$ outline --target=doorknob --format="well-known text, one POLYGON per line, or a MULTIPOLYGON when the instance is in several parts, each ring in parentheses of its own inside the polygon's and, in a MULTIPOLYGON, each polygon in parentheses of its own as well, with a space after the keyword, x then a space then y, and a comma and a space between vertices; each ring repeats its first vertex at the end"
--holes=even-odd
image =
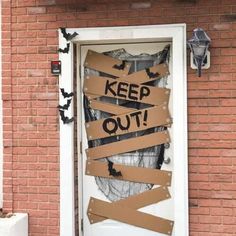
POLYGON ((169 164, 171 161, 170 157, 166 158, 168 159, 164 159, 164 163, 167 164, 169 164))

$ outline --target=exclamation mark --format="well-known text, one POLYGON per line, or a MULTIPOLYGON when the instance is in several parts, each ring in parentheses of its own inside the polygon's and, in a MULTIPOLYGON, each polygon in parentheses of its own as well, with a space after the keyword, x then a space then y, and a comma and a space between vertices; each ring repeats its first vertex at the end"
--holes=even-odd
POLYGON ((147 126, 147 124, 146 121, 147 123, 148 112, 146 109, 144 112, 143 125, 146 126, 147 126))

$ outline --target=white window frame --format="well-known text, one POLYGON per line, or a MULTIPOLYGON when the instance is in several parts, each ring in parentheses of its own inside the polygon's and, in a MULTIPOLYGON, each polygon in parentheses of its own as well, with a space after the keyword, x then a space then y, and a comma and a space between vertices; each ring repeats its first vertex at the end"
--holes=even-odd
MULTIPOLYGON (((178 159, 175 163, 174 171, 175 181, 173 181, 175 191, 174 196, 175 215, 174 219, 175 223, 175 235, 189 236, 188 215, 188 164, 187 141, 187 88, 186 65, 186 24, 171 24, 169 25, 157 25, 137 26, 117 27, 95 28, 85 28, 65 29, 70 33, 77 32, 79 35, 71 42, 69 54, 61 53, 59 57, 62 64, 62 72, 59 81, 59 86, 69 92, 73 90, 73 49, 72 44, 75 43, 78 45, 89 44, 122 43, 135 42, 168 41, 172 41, 173 69, 172 67, 173 79, 173 118, 174 122, 173 127, 173 136, 175 141, 173 145, 174 153, 178 153, 178 159)), ((60 120, 60 236, 75 236, 75 228, 74 189, 74 123, 64 125, 60 120)), ((59 48, 65 48, 67 42, 63 37, 59 29, 59 48)), ((71 106, 70 110, 66 113, 68 117, 73 117, 73 107, 71 106)), ((62 96, 60 94, 60 104, 64 103, 62 96)), ((81 118, 78 112, 77 119, 81 118)), ((78 139, 81 137, 78 134, 78 139)))
POLYGON ((4 207, 3 206, 3 134, 2 111, 2 105, 3 107, 2 98, 2 18, 1 14, 2 10, 2 4, 0 0, 0 10, 1 8, 0 15, 0 208, 4 207))

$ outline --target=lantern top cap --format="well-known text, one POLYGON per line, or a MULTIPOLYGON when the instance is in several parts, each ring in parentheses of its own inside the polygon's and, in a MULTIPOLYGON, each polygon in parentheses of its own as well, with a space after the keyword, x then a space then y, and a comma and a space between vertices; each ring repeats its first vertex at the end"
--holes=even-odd
POLYGON ((202 28, 197 28, 195 29, 194 29, 192 38, 189 41, 188 39, 188 44, 191 45, 195 44, 196 45, 206 45, 208 46, 210 44, 211 40, 210 38, 202 28))

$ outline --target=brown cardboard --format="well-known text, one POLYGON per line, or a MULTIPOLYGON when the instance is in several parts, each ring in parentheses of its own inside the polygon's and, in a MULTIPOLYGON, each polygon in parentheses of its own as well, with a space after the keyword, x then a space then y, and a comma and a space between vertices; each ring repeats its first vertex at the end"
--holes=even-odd
POLYGON ((161 126, 166 126, 171 123, 171 118, 168 109, 166 105, 162 105, 160 106, 156 106, 145 109, 133 111, 129 113, 123 114, 118 116, 114 116, 86 123, 86 127, 87 139, 91 140, 119 135, 125 134, 138 131, 147 130, 145 129, 161 126))
POLYGON ((105 112, 116 115, 118 115, 135 111, 135 109, 133 108, 129 108, 122 106, 114 104, 102 102, 102 101, 95 100, 91 100, 90 103, 90 107, 95 110, 99 110, 105 112))
POLYGON ((163 218, 151 215, 146 213, 140 212, 136 210, 129 207, 123 206, 117 206, 107 202, 94 198, 90 198, 89 206, 88 211, 96 215, 102 216, 107 218, 125 223, 132 225, 150 230, 161 233, 169 235, 173 234, 172 233, 174 222, 163 218))
MULTIPOLYGON (((83 66, 118 77, 116 80, 110 78, 87 75, 84 82, 84 92, 90 101, 90 108, 99 110, 116 115, 108 118, 86 123, 86 128, 88 139, 91 140, 129 133, 163 125, 167 126, 172 122, 167 107, 169 99, 170 90, 168 89, 142 85, 141 84, 160 78, 169 74, 168 67, 166 64, 157 65, 147 69, 128 75, 130 65, 126 63, 124 68, 118 68, 123 62, 108 56, 89 50, 83 66), (156 106, 146 109, 140 110, 136 110, 112 104, 105 103, 100 101, 91 100, 103 96, 154 105, 156 106), (159 108, 155 105, 162 105, 159 108), (114 128, 111 126, 113 121, 114 128)), ((133 151, 161 144, 166 142, 170 142, 168 131, 164 131, 120 141, 92 148, 86 150, 88 160, 86 163, 86 174, 96 176, 139 182, 170 186, 172 172, 148 168, 136 167, 114 164, 113 168, 122 173, 122 177, 114 177, 109 175, 108 166, 106 162, 93 161, 93 160, 119 154, 133 151)), ((135 210, 171 197, 166 186, 163 186, 116 202, 110 203, 91 197, 88 208, 88 216, 91 223, 99 222, 109 218, 115 220, 161 233, 171 235, 174 222, 135 210)))
POLYGON ((133 83, 141 84, 144 83, 154 80, 159 79, 162 77, 169 75, 169 72, 168 67, 166 63, 164 63, 162 64, 156 65, 152 67, 148 68, 149 69, 151 73, 155 75, 156 73, 159 75, 150 78, 147 72, 146 71, 146 70, 147 69, 136 72, 133 73, 125 76, 120 77, 119 79, 122 79, 128 82, 133 83))
POLYGON ((122 64, 122 61, 118 59, 113 58, 109 56, 103 55, 102 53, 98 53, 94 51, 90 50, 88 50, 84 64, 85 67, 96 70, 100 72, 104 72, 104 73, 118 77, 124 76, 128 74, 130 69, 131 64, 126 63, 124 69, 118 69, 114 68, 115 65, 119 65, 118 66, 122 64))
MULTIPOLYGON (((119 206, 128 207, 133 209, 137 209, 150 205, 155 204, 162 201, 170 198, 171 197, 167 187, 163 186, 161 187, 155 188, 136 195, 131 196, 121 200, 114 202, 110 203, 115 206, 119 206)), ((104 216, 95 215, 89 212, 87 212, 89 220, 91 224, 97 223, 107 219, 108 218, 102 217, 104 216)), ((88 209, 92 208, 89 204, 88 209)))
POLYGON ((163 132, 158 132, 138 137, 128 139, 115 142, 108 144, 103 145, 87 149, 86 150, 87 160, 92 160, 101 158, 110 157, 114 155, 120 154, 137 150, 154 146, 170 142, 170 139, 168 131, 161 131, 163 132))
POLYGON ((170 92, 170 89, 156 87, 137 84, 138 83, 129 83, 124 80, 120 79, 117 80, 105 77, 94 76, 85 77, 83 91, 88 97, 88 99, 94 99, 88 94, 111 97, 119 99, 124 99, 130 101, 139 102, 154 105, 168 104, 170 92))
MULTIPOLYGON (((161 185, 170 186, 171 182, 172 173, 173 172, 156 169, 139 167, 128 166, 117 164, 114 163, 113 168, 114 168, 118 171, 121 171, 122 175, 123 176, 117 177, 114 179, 133 181, 133 182, 146 183, 161 185)), ((85 170, 86 175, 97 176, 108 178, 115 178, 111 175, 109 175, 108 166, 107 162, 95 161, 86 161, 86 172, 85 170)))
MULTIPOLYGON (((140 84, 149 82, 155 80, 159 79, 162 77, 169 75, 169 72, 168 67, 166 63, 162 63, 164 64, 159 64, 140 71, 135 72, 131 74, 127 74, 126 76, 122 76, 116 79, 121 79, 131 83, 135 83, 140 84), (155 77, 155 76, 150 78, 147 72, 145 71, 148 69, 151 73, 155 74, 156 73, 159 75, 155 77)), ((90 77, 90 75, 87 75, 87 77, 90 77)), ((101 78, 105 78, 107 77, 103 77, 101 78)))
MULTIPOLYGON (((166 63, 161 64, 157 65, 156 65, 147 69, 151 70, 149 71, 154 74, 157 73, 160 75, 158 77, 150 78, 147 73, 146 70, 142 70, 128 75, 117 78, 117 80, 122 79, 127 82, 132 83, 140 84, 152 81, 153 80, 159 79, 164 76, 168 75, 169 73, 168 67, 166 63)), ((88 99, 94 99, 100 97, 99 95, 90 94, 86 94, 91 98, 88 99)), ((90 78, 90 74, 86 76, 87 79, 90 78)), ((108 77, 99 77, 105 79, 108 77)))

